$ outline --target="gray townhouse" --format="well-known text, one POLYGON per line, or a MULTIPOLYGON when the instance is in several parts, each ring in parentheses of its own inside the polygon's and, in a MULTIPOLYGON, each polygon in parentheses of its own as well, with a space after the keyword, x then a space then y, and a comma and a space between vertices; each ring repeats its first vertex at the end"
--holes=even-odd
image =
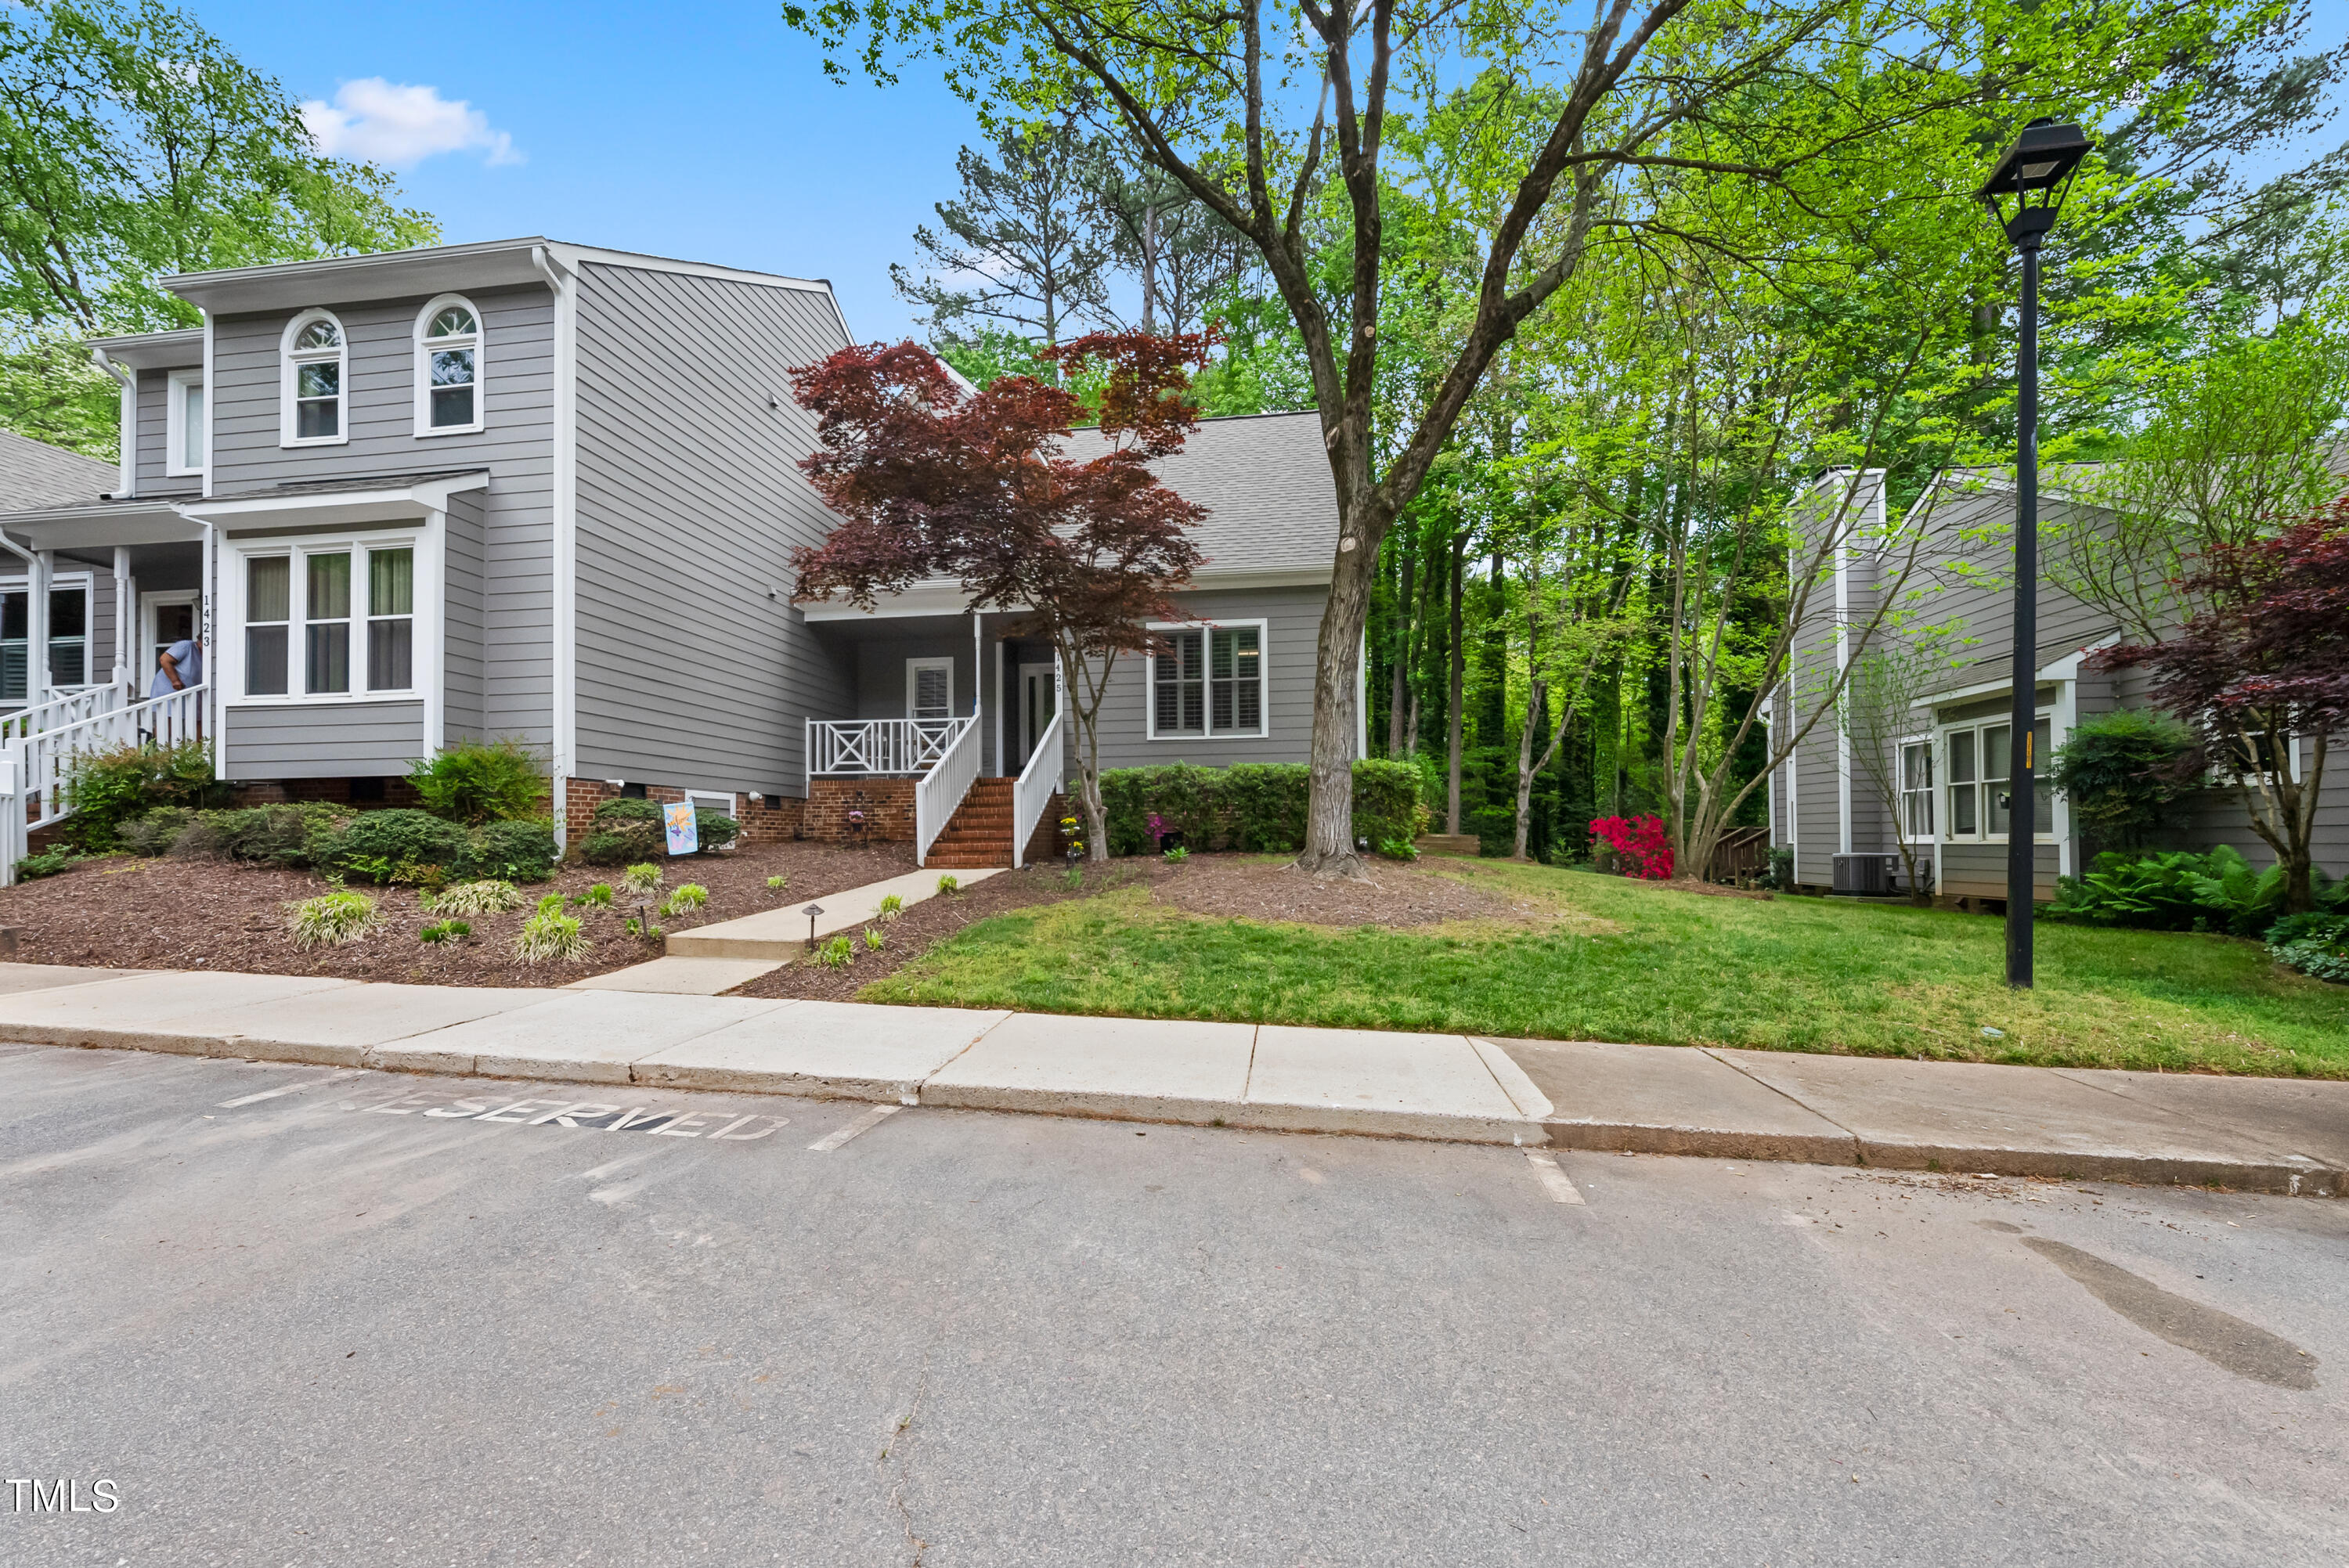
MULTIPOLYGON (((912 837, 926 856, 962 813, 941 855, 1022 856, 1061 781, 1071 750, 1049 649, 1006 639, 1017 614, 974 614, 956 583, 924 584, 871 610, 794 600, 791 552, 821 541, 833 521, 796 466, 814 447, 813 419, 791 398, 787 375, 852 341, 830 284, 528 238, 189 274, 163 284, 203 313, 202 328, 98 340, 92 352, 122 387, 121 462, 80 472, 5 500, 0 722, 36 829, 63 813, 59 770, 75 749, 135 738, 210 738, 217 772, 249 798, 397 803, 411 762, 460 738, 515 736, 543 752, 555 782, 559 833, 617 793, 692 800, 735 814, 751 836, 912 837), (159 651, 184 639, 202 645, 205 679, 188 692, 152 696, 159 651)), ((1103 765, 1304 759, 1309 753, 1313 660, 1338 523, 1314 414, 1209 420, 1162 476, 1212 513, 1199 532, 1206 560, 1159 655, 1122 660, 1104 717, 1103 765)))
MULTIPOLYGON (((2013 804, 2007 787, 2012 703, 2012 526, 2016 500, 2010 475, 1997 470, 1945 471, 1897 520, 1888 512, 1881 471, 1822 475, 1794 510, 1811 539, 1795 564, 1823 549, 1822 572, 1793 647, 1790 677, 1773 706, 1773 725, 1791 725, 1818 710, 1834 676, 1855 655, 1859 632, 1888 596, 1897 595, 1897 637, 1932 629, 1942 645, 1903 707, 1906 719, 1847 723, 1841 712, 1823 716, 1769 778, 1772 844, 1793 850, 1795 883, 1815 892, 1879 892, 1896 888, 1904 838, 1939 903, 2002 911, 2013 804), (1841 507, 1847 486, 1851 499, 1838 538, 1820 528, 1841 507), (1872 767, 1859 750, 1873 740, 1886 752, 1872 767)), ((2145 670, 2095 671, 2088 655, 2125 639, 2110 614, 2061 589, 2042 562, 2034 677, 2034 757, 2045 759, 2084 717, 2120 707, 2152 707, 2145 670)), ((2053 899, 2057 876, 2079 873, 2086 849, 2065 799, 2036 776, 2033 830, 2036 900, 2053 899)), ((2274 860, 2230 788, 2199 792, 2172 847, 2204 851, 2224 842, 2262 867, 2274 860)), ((2332 876, 2349 875, 2349 769, 2329 767, 2318 799, 2313 858, 2332 876)), ((2042 483, 2044 533, 2110 526, 2089 493, 2066 488, 2060 469, 2042 483)), ((2294 737, 2291 762, 2297 774, 2312 763, 2313 743, 2294 737)))

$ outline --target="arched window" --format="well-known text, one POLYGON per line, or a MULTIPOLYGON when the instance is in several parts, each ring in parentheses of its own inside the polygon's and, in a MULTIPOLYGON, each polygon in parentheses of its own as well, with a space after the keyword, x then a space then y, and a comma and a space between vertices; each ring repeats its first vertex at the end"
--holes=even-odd
POLYGON ((281 417, 282 445, 341 443, 347 440, 345 397, 347 377, 347 346, 341 324, 330 312, 313 309, 295 317, 285 333, 281 417))
POLYGON ((483 428, 482 387, 482 335, 480 315, 471 302, 458 295, 443 295, 429 302, 419 315, 416 328, 416 432, 417 436, 477 431, 483 428))

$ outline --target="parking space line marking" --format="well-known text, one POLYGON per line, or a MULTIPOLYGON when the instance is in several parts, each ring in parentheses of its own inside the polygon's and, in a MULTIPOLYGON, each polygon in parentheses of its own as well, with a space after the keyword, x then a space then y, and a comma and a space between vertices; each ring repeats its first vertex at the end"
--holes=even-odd
POLYGON ((1550 1197, 1559 1203, 1587 1207, 1584 1197, 1558 1166, 1553 1155, 1532 1150, 1525 1150, 1523 1154, 1533 1167, 1537 1179, 1550 1197))
POLYGON ((823 1152, 833 1150, 896 1113, 904 1108, 895 1105, 879 1105, 872 1108, 845 1125, 808 1146, 809 1151, 823 1152))
POLYGON ((319 1088, 330 1083, 358 1075, 364 1069, 350 1069, 329 1074, 324 1077, 287 1085, 220 1102, 216 1109, 233 1109, 319 1088))

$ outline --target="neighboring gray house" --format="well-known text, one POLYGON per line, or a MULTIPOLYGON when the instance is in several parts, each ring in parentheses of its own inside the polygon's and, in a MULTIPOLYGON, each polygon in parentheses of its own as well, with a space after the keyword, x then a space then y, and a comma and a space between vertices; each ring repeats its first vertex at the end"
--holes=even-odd
MULTIPOLYGON (((528 239, 197 273, 163 282, 204 314, 202 328, 98 341, 93 351, 122 385, 124 443, 119 470, 23 498, 0 521, 0 540, 23 562, 17 684, 0 696, 36 826, 58 815, 57 760, 75 748, 137 736, 214 738, 216 767, 252 797, 397 801, 411 762, 462 738, 515 736, 543 750, 557 783, 558 831, 576 830, 600 800, 624 791, 728 807, 756 838, 837 831, 861 796, 874 833, 903 826, 926 851, 978 779, 1020 773, 1057 711, 1045 651, 999 640, 1013 615, 973 616, 952 584, 916 590, 870 613, 792 602, 792 551, 821 541, 833 521, 796 466, 813 448, 813 419, 791 398, 787 375, 852 341, 828 284, 528 239), (195 693, 150 700, 159 649, 191 635, 205 645, 208 680, 195 693), (76 663, 64 637, 71 592, 83 595, 87 657, 76 663)), ((1210 421, 1164 476, 1215 513, 1201 531, 1207 557, 1172 661, 1128 660, 1112 702, 1111 761, 1301 759, 1308 754, 1312 654, 1330 575, 1337 509, 1313 415, 1210 421)), ((1057 786, 1062 744, 1030 776, 1029 818, 1057 786)))
MULTIPOLYGON (((1793 848, 1795 882, 1808 889, 1875 892, 1904 834, 1926 868, 1936 900, 1973 908, 2004 908, 2009 815, 2006 789, 2012 691, 2012 527, 2016 500, 2010 477, 1998 471, 1946 472, 1897 521, 1886 516, 1880 471, 1823 475, 1796 514, 1813 521, 1833 513, 1845 486, 1854 487, 1847 541, 1828 553, 1771 720, 1783 727, 1816 711, 1883 596, 1899 587, 1906 624, 1942 629, 1948 645, 1904 707, 1907 722, 1846 724, 1833 712, 1820 719, 1769 779, 1772 843, 1793 848), (1875 785, 1853 730, 1882 739, 1888 754, 1878 766, 1899 798, 1897 812, 1875 785), (1899 581, 1909 541, 1920 542, 1904 586, 1899 581)), ((2045 784, 2045 760, 2082 717, 2117 707, 2151 706, 2143 669, 2105 673, 2086 667, 2089 654, 2124 640, 2111 614, 2065 592, 2052 580, 2048 542, 2065 527, 2096 528, 2103 514, 2086 497, 2066 491, 2060 470, 2042 486, 2043 567, 2037 593, 2035 897, 2052 899, 2057 876, 2080 872, 2084 847, 2065 800, 2045 784)), ((2230 789, 2197 795, 2177 847, 2233 846, 2258 866, 2274 861, 2230 789)), ((2333 876, 2349 874, 2349 769, 2329 767, 2318 800, 2315 861, 2333 876)), ((2293 741, 2294 769, 2309 767, 2313 748, 2305 738, 2293 741)))

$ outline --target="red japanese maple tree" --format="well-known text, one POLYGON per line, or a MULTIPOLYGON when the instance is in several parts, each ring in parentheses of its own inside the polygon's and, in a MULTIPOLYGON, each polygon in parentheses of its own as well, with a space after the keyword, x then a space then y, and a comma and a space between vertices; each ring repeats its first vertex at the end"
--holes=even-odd
POLYGON ((821 545, 794 552, 798 598, 838 595, 862 607, 925 579, 958 579, 973 607, 1025 611, 1006 635, 1047 640, 1054 647, 1079 744, 1080 798, 1092 859, 1107 857, 1096 720, 1118 655, 1151 648, 1150 622, 1182 619, 1170 596, 1202 560, 1189 531, 1206 513, 1158 481, 1148 465, 1180 449, 1197 420, 1187 373, 1206 353, 1205 337, 1093 333, 1042 353, 1093 397, 1028 377, 1006 377, 972 394, 927 350, 913 343, 849 347, 791 374, 795 398, 818 416, 819 449, 801 465, 842 521, 821 545))
POLYGON ((2175 636, 2158 643, 2113 647, 2095 656, 2104 669, 2142 665, 2153 675, 2152 697, 2200 732, 2204 746, 2197 764, 2231 784, 2246 808, 2252 830, 2273 850, 2286 874, 2286 911, 2303 912, 2313 906, 2312 841, 2330 736, 2349 722, 2349 496, 2267 538, 2211 547, 2179 584, 2199 606, 2175 636), (2305 766, 2295 766, 2293 753, 2303 742, 2310 750, 2305 766))

